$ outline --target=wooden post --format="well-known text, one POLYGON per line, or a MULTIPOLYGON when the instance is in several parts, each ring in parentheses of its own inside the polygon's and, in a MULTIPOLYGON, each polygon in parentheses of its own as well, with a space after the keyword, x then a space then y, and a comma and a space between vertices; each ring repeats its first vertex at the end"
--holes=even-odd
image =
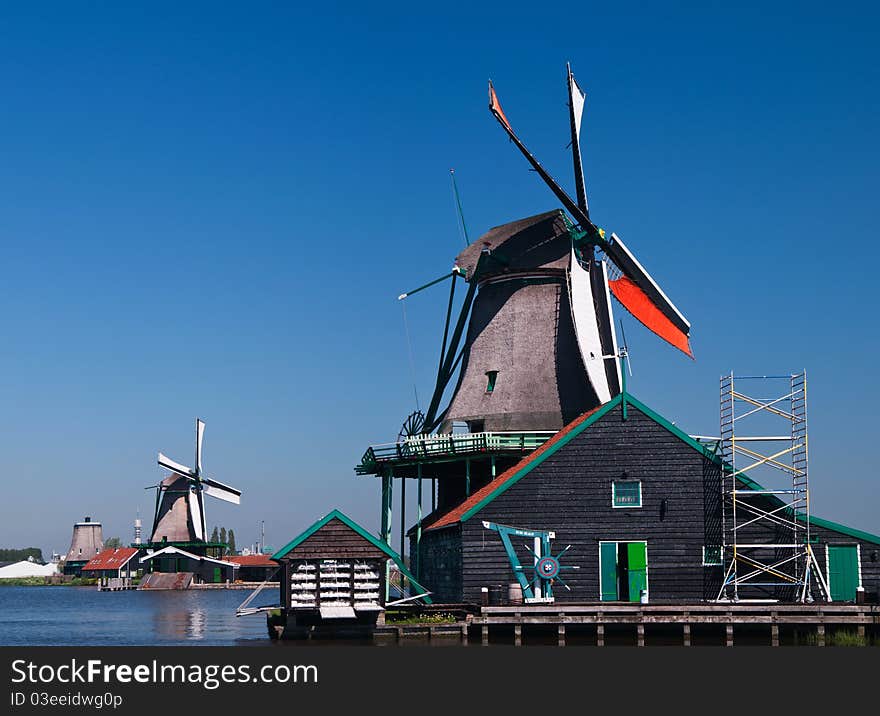
POLYGON ((691 628, 690 624, 686 623, 683 626, 683 646, 691 646, 691 628))
POLYGON ((522 627, 521 623, 519 623, 514 625, 514 646, 522 646, 522 627))
POLYGON ((641 647, 645 647, 645 637, 644 624, 640 622, 637 626, 637 646, 641 647))
POLYGON ((733 646, 734 642, 733 637, 733 624, 729 622, 726 626, 726 632, 725 645, 729 647, 733 646))
POLYGON ((466 623, 461 626, 461 641, 462 645, 468 645, 469 639, 468 631, 468 627, 466 623))
MULTIPOLYGON (((864 623, 857 624, 857 635, 860 640, 865 640, 866 632, 864 623)), ((860 616, 864 616, 861 613, 860 616)))
POLYGON ((777 622, 778 616, 778 612, 774 611, 771 614, 772 621, 771 626, 771 646, 778 647, 779 645, 779 627, 777 622))
POLYGON ((563 647, 566 645, 566 629, 565 624, 559 624, 558 629, 558 646, 563 647))
POLYGON ((381 533, 382 539, 389 547, 391 546, 392 532, 392 498, 393 486, 391 472, 387 470, 382 474, 382 502, 381 533))
POLYGON ((416 542, 415 553, 412 557, 414 561, 414 572, 417 580, 421 581, 421 575, 420 568, 421 564, 420 555, 420 545, 422 533, 422 466, 420 462, 417 467, 418 471, 417 494, 417 501, 418 505, 417 512, 416 542))
POLYGON ((484 624, 481 628, 481 642, 482 646, 489 646, 489 629, 488 625, 484 624))
MULTIPOLYGON (((401 513, 400 518, 400 549, 399 554, 404 564, 406 564, 405 553, 405 541, 406 537, 405 516, 406 507, 405 500, 406 497, 405 488, 406 483, 405 478, 401 478, 401 488, 400 509, 401 513)), ((401 597, 404 596, 402 587, 403 587, 404 576, 401 573, 401 597)))
POLYGON ((817 627, 817 645, 823 648, 826 644, 825 637, 825 625, 820 623, 817 627))
POLYGON ((604 635, 605 635, 604 628, 604 624, 599 623, 601 624, 597 624, 597 646, 604 646, 605 642, 604 635))

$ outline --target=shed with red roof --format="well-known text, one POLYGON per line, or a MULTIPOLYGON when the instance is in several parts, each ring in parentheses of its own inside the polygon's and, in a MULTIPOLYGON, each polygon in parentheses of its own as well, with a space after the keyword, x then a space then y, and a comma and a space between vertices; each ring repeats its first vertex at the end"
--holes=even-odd
POLYGON ((84 576, 100 578, 113 578, 117 577, 128 578, 136 576, 139 566, 135 557, 139 552, 138 548, 121 547, 117 548, 106 548, 88 562, 82 569, 84 576))

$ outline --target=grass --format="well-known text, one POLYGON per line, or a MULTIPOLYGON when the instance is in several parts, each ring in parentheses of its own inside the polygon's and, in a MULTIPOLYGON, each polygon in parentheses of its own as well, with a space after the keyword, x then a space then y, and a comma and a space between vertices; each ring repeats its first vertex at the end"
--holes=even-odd
POLYGON ((93 586, 97 585, 97 579, 93 578, 73 578, 67 581, 54 581, 48 577, 25 577, 23 578, 12 578, 0 579, 0 587, 5 586, 93 586))
MULTIPOLYGON (((859 636, 857 632, 849 630, 841 630, 826 633, 825 642, 826 646, 857 647, 861 647, 868 646, 868 641, 866 636, 859 636)), ((805 645, 814 646, 818 645, 818 635, 814 633, 807 634, 805 645)))
POLYGON ((386 612, 386 624, 411 625, 420 625, 449 624, 456 623, 457 619, 454 615, 448 613, 440 612, 413 615, 400 612, 386 612))

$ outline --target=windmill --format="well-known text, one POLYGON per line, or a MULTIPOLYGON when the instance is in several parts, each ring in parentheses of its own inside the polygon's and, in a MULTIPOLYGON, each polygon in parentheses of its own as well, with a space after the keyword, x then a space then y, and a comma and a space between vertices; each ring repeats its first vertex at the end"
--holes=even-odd
POLYGON ((203 475, 202 462, 202 446, 205 424, 202 420, 196 419, 195 468, 186 467, 159 453, 157 464, 171 473, 157 485, 145 489, 156 489, 156 505, 151 542, 206 542, 206 533, 204 494, 234 504, 240 504, 241 491, 203 475))
POLYGON ((421 430, 451 433, 456 425, 466 424, 470 432, 556 431, 582 413, 609 401, 623 390, 622 359, 614 324, 612 296, 654 333, 692 358, 689 342, 690 324, 616 233, 609 236, 590 219, 580 148, 580 138, 585 96, 568 66, 567 79, 572 156, 577 201, 572 199, 538 162, 515 133, 500 104, 493 83, 489 83, 489 111, 565 207, 493 228, 458 254, 451 276, 453 292, 457 277, 470 284, 456 325, 450 332, 450 311, 447 316, 437 382, 421 430), (447 408, 441 412, 440 405, 459 365, 458 378, 447 408))

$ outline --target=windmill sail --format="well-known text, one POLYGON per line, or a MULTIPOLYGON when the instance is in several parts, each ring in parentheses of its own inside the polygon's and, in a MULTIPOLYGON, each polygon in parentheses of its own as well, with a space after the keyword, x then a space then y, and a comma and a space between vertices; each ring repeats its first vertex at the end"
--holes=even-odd
MULTIPOLYGON (((614 373, 606 370, 608 361, 616 366, 617 360, 605 357, 616 354, 616 349, 605 354, 600 327, 611 323, 609 317, 610 310, 604 311, 604 316, 600 315, 594 296, 594 286, 596 279, 603 284, 598 287, 606 303, 605 308, 609 310, 607 292, 604 285, 604 270, 600 267, 598 272, 585 270, 579 263, 575 250, 572 248, 570 274, 571 308, 577 341, 587 374, 600 402, 604 404, 618 394, 620 381, 614 373)), ((606 343, 613 343, 613 334, 607 338, 606 343)))
POLYGON ((201 541, 205 539, 204 518, 204 513, 200 504, 200 496, 196 490, 190 490, 188 495, 189 511, 195 540, 201 541))
POLYGON ((160 466, 172 472, 185 477, 189 477, 194 476, 193 471, 189 468, 172 460, 160 452, 157 461, 160 466))
POLYGON ((204 478, 202 482, 204 493, 212 497, 235 504, 240 504, 240 498, 241 492, 236 489, 210 478, 204 478))
POLYGON ((612 234, 612 244, 617 250, 615 264, 621 269, 623 276, 610 282, 610 288, 616 299, 636 318, 651 331, 693 358, 688 339, 690 324, 679 311, 616 234, 612 234))
POLYGON ((580 132, 585 101, 585 95, 578 85, 568 65, 568 84, 571 132, 571 142, 577 198, 579 206, 587 217, 589 217, 589 211, 584 178, 580 146, 580 132))
MULTIPOLYGON (((599 246, 612 263, 617 266, 628 282, 620 283, 616 291, 612 281, 612 292, 634 317, 659 336, 692 357, 688 339, 690 325, 619 238, 612 234, 611 240, 606 240, 603 233, 592 223, 587 214, 561 187, 529 151, 515 133, 502 109, 493 85, 489 82, 489 108, 510 138, 574 219, 587 234, 587 241, 599 246), (665 322, 659 319, 658 314, 664 316, 665 322)), ((577 135, 577 128, 573 114, 572 125, 577 135)))

